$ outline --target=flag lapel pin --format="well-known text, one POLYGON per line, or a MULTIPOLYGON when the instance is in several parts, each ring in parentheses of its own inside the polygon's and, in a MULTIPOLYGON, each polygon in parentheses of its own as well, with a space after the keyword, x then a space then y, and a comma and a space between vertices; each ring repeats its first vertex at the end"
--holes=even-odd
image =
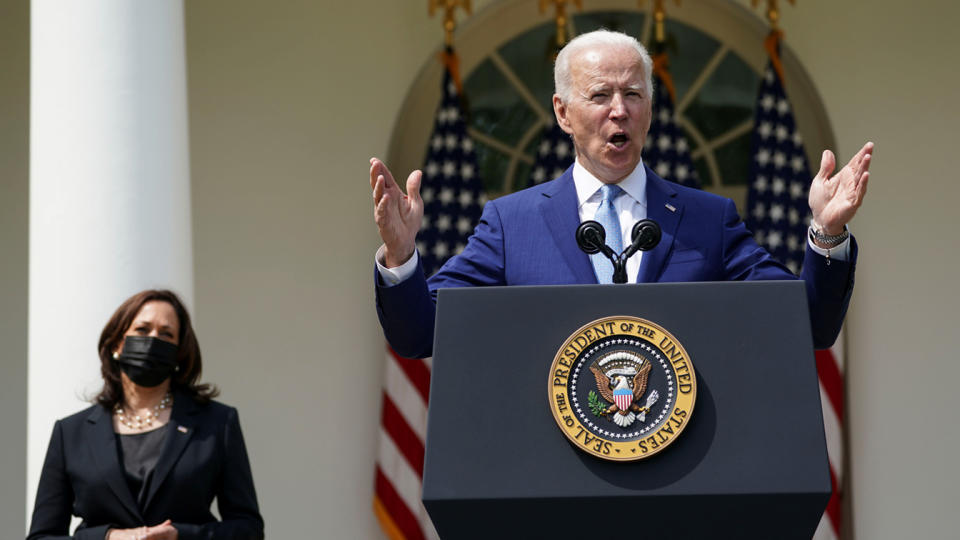
POLYGON ((668 209, 672 212, 676 212, 676 207, 666 202, 665 207, 668 209))
POLYGON ((186 433, 188 432, 188 428, 184 426, 181 425, 177 427, 178 431, 185 434, 186 433))

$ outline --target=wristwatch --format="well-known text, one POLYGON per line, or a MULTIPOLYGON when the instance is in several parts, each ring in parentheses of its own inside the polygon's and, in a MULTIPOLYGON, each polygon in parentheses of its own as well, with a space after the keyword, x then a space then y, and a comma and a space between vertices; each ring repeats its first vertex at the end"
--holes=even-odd
POLYGON ((830 247, 834 247, 840 244, 849 238, 850 234, 845 224, 842 234, 835 235, 828 235, 816 229, 811 225, 809 228, 809 233, 812 239, 816 243, 823 244, 830 247))

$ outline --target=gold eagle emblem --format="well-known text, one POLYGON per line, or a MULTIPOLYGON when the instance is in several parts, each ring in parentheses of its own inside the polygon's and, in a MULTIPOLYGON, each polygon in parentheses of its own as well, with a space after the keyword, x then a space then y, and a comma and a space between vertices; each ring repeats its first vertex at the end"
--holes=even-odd
POLYGON ((659 399, 657 390, 652 391, 644 406, 639 405, 646 390, 651 367, 650 362, 638 355, 631 352, 621 350, 611 352, 597 359, 589 368, 594 375, 599 393, 611 405, 597 415, 607 417, 619 426, 625 428, 637 421, 644 422, 651 406, 659 399))

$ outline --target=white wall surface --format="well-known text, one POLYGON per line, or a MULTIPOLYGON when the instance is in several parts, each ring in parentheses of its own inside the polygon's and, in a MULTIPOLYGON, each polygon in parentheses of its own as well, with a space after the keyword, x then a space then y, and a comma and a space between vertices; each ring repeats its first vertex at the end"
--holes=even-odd
POLYGON ((27 376, 27 311, 29 154, 29 0, 0 2, 0 530, 5 534, 24 530, 26 468, 27 376))
POLYGON ((387 1, 343 2, 264 2, 227 0, 187 3, 187 35, 196 272, 196 326, 204 353, 206 377, 223 387, 222 401, 239 407, 268 536, 275 538, 381 538, 372 513, 373 464, 378 426, 383 342, 373 309, 372 258, 377 244, 367 174, 369 156, 384 154, 399 104, 422 63, 443 38, 439 20, 428 20, 425 3, 387 1))
POLYGON ((955 342, 958 300, 957 269, 960 264, 957 207, 960 196, 956 170, 957 91, 960 79, 956 54, 960 47, 955 21, 960 20, 960 4, 943 0, 923 3, 805 0, 785 9, 784 26, 788 42, 809 71, 826 104, 844 161, 868 138, 877 144, 867 200, 852 225, 861 248, 855 291, 849 314, 848 423, 850 427, 854 526, 856 538, 956 538, 953 518, 960 495, 960 470, 955 461, 960 448, 960 425, 953 414, 958 402, 955 382, 960 376, 955 342))
MULTIPOLYGON (((372 254, 377 242, 366 179, 367 157, 385 154, 402 99, 423 64, 442 42, 440 21, 426 17, 425 3, 370 0, 359 2, 272 2, 209 0, 186 4, 195 271, 195 322, 206 360, 206 378, 223 387, 223 401, 239 407, 268 533, 273 538, 383 538, 370 512, 373 461, 378 419, 381 344, 370 287, 372 254)), ((848 411, 852 452, 853 530, 860 539, 951 538, 960 475, 953 456, 960 450, 960 429, 951 414, 958 402, 953 382, 960 377, 952 335, 958 294, 953 275, 960 262, 955 235, 960 222, 952 208, 960 196, 952 155, 958 117, 953 96, 960 80, 954 55, 960 45, 953 23, 960 18, 960 5, 942 0, 931 2, 801 0, 795 7, 783 2, 786 41, 809 72, 825 102, 844 161, 868 138, 877 144, 869 197, 852 226, 861 246, 857 285, 849 318, 848 411)), ((0 73, 0 162, 14 161, 0 179, 0 249, 24 260, 0 264, 0 336, 5 347, 0 389, 12 388, 14 398, 26 367, 9 358, 25 358, 26 214, 16 215, 26 198, 25 112, 11 116, 5 111, 25 107, 25 82, 5 71, 0 73)), ((5 42, 27 39, 15 19, 0 18, 0 53, 5 67, 26 60, 5 42), (20 28, 17 39, 6 28, 20 28)), ((22 498, 23 462, 5 439, 0 448, 0 481, 12 474, 22 498)), ((23 430, 23 420, 5 407, 0 409, 1 426, 23 430)), ((8 505, 0 504, 0 524, 6 530, 8 505)), ((4 480, 0 501, 11 492, 4 480)))

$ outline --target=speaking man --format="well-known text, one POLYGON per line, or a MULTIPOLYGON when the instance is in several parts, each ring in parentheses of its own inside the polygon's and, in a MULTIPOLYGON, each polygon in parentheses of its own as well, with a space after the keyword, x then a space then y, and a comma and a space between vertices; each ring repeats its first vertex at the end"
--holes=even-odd
MULTIPOLYGON (((629 259, 626 268, 630 282, 660 282, 795 279, 793 274, 753 241, 730 200, 664 181, 643 164, 641 154, 652 116, 652 61, 641 43, 628 35, 603 30, 580 35, 565 46, 556 59, 553 105, 558 124, 574 139, 576 163, 557 179, 486 203, 480 222, 462 253, 450 259, 435 275, 425 280, 414 244, 424 210, 420 196, 421 170, 410 173, 404 194, 383 162, 372 157, 369 176, 375 205, 374 216, 384 245, 377 251, 376 296, 378 312, 386 337, 398 354, 408 357, 428 357, 432 350, 436 292, 439 288, 473 286, 610 283, 614 267, 607 258, 587 255, 576 246, 575 231, 582 221, 593 219, 605 225, 608 244, 619 254, 635 222, 648 217, 662 226, 662 239, 658 247, 629 259)), ((815 347, 828 348, 837 337, 852 291, 857 248, 846 227, 861 204, 866 191, 873 144, 868 142, 834 177, 835 155, 827 149, 808 193, 812 216, 808 245, 801 277, 806 283, 815 347)))

